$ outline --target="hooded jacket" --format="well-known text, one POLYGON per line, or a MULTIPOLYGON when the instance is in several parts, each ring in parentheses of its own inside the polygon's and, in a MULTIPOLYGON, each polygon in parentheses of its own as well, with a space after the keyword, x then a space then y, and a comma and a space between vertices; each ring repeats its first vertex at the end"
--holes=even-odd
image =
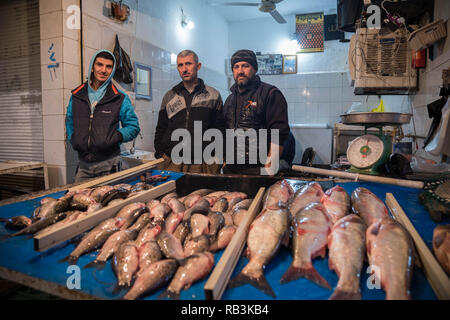
POLYGON ((105 160, 120 154, 120 143, 134 140, 140 131, 139 123, 130 100, 127 94, 117 89, 112 82, 116 66, 116 62, 112 53, 106 50, 100 50, 92 57, 89 68, 90 72, 87 81, 77 88, 73 90, 67 109, 66 120, 66 126, 67 138, 78 153, 79 159, 86 162, 96 162, 105 160), (90 82, 92 74, 92 69, 95 59, 100 52, 106 52, 110 53, 114 60, 114 64, 113 69, 108 79, 96 90, 91 87, 90 82))

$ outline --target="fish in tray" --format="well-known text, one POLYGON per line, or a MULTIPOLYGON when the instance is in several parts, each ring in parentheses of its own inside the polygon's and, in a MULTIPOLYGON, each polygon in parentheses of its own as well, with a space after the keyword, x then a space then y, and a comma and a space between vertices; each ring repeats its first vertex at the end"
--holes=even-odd
POLYGON ((220 229, 216 238, 210 245, 208 249, 208 251, 213 252, 226 248, 227 246, 230 242, 236 231, 236 227, 232 225, 227 225, 220 229))
POLYGON ((247 239, 247 255, 249 259, 248 263, 236 277, 230 281, 228 288, 234 288, 242 285, 248 283, 254 286, 265 293, 275 298, 275 294, 264 276, 264 268, 275 255, 283 241, 287 242, 289 238, 289 211, 285 208, 265 208, 255 219, 250 226, 247 239))
POLYGON ((338 220, 348 214, 350 209, 350 198, 347 192, 340 186, 335 186, 327 190, 320 200, 321 202, 327 210, 329 217, 333 224, 338 220))
POLYGON ((111 258, 121 245, 121 244, 135 239, 138 233, 136 230, 119 230, 114 233, 106 240, 101 249, 97 255, 96 259, 90 263, 84 266, 84 268, 88 268, 93 267, 100 268, 104 267, 105 264, 108 259, 111 258))
POLYGON ((105 220, 98 225, 82 238, 81 242, 77 246, 68 256, 59 261, 60 262, 68 261, 71 264, 76 264, 80 256, 86 253, 96 249, 103 245, 108 238, 114 233, 119 230, 117 225, 117 221, 115 218, 111 218, 105 220))
POLYGON ((282 277, 279 283, 285 283, 304 277, 325 288, 332 289, 327 281, 317 272, 312 263, 312 259, 319 256, 325 257, 326 253, 328 235, 332 226, 325 208, 321 203, 313 203, 296 213, 293 219, 292 224, 294 228, 293 232, 292 247, 293 259, 291 265, 282 277))
POLYGON ((400 224, 391 218, 387 217, 376 221, 367 228, 366 235, 366 248, 370 266, 375 276, 375 280, 378 281, 385 292, 387 300, 406 300, 410 299, 410 280, 413 272, 414 250, 412 239, 406 229, 400 224))
POLYGON ((133 285, 129 291, 124 295, 123 299, 128 300, 134 300, 159 288, 163 286, 169 282, 177 270, 178 264, 175 259, 165 259, 156 262, 148 266, 140 272, 133 285))
POLYGON ((138 247, 139 261, 139 270, 137 274, 138 277, 142 271, 143 270, 148 266, 157 261, 162 260, 163 256, 163 254, 159 246, 155 240, 150 240, 138 247))
POLYGON ((269 187, 264 195, 263 200, 263 208, 273 208, 271 207, 277 208, 283 206, 287 206, 293 196, 294 192, 292 188, 289 183, 285 180, 281 180, 269 187))
POLYGON ((122 287, 130 287, 132 283, 133 279, 139 268, 139 251, 137 245, 132 241, 128 241, 121 244, 117 251, 114 255, 112 261, 112 266, 113 270, 116 275, 117 279, 117 285, 113 293, 118 293, 122 287))
POLYGON ((312 182, 305 185, 295 192, 288 206, 292 218, 294 218, 295 214, 301 210, 305 207, 312 203, 320 202, 321 199, 324 194, 323 190, 320 184, 316 182, 312 182))
POLYGON ((115 218, 117 222, 117 226, 122 230, 126 229, 130 226, 138 219, 140 215, 146 212, 148 212, 148 208, 145 203, 141 202, 136 202, 127 205, 120 209, 118 213, 116 214, 115 218))
POLYGON ((329 268, 337 273, 339 280, 337 285, 329 300, 361 300, 360 281, 360 276, 363 263, 366 252, 365 247, 365 234, 366 228, 365 224, 360 217, 354 214, 350 214, 341 218, 334 224, 328 237, 329 259, 329 268))
POLYGON ((179 266, 173 278, 168 287, 157 299, 169 298, 179 300, 181 290, 187 290, 194 283, 205 278, 209 274, 212 269, 214 265, 214 257, 212 253, 206 251, 204 252, 198 253, 187 258, 183 265, 179 266))
POLYGON ((17 216, 9 218, 0 218, 0 222, 4 222, 5 223, 5 227, 13 229, 22 229, 27 227, 31 225, 33 221, 29 218, 21 215, 22 216, 17 216))
POLYGON ((385 205, 381 199, 380 199, 368 189, 362 187, 358 187, 352 192, 351 196, 351 200, 353 212, 359 215, 363 219, 367 226, 369 226, 378 220, 389 217, 388 211, 385 205))
POLYGON ((450 276, 450 225, 449 224, 445 225, 437 225, 433 232, 433 240, 432 238, 433 251, 437 259, 446 273, 450 276))

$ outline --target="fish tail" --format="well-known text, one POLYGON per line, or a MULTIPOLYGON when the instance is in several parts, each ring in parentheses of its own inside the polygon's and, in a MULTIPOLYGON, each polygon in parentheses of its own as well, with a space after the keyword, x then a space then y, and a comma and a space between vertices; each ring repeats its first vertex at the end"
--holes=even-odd
POLYGON ((273 290, 270 285, 267 281, 263 273, 262 273, 257 277, 252 277, 245 274, 241 272, 241 273, 231 280, 228 286, 228 288, 235 288, 241 286, 245 284, 250 284, 259 290, 270 296, 275 299, 277 297, 276 296, 273 290))
POLYGON ((180 298, 180 294, 176 292, 172 291, 168 289, 167 289, 159 295, 157 299, 159 300, 163 299, 168 298, 172 300, 179 300, 180 298))
POLYGON ((87 264, 82 268, 84 269, 91 268, 95 268, 99 270, 103 269, 106 263, 105 261, 101 261, 95 260, 87 264))
POLYGON ((349 291, 338 288, 336 288, 332 295, 329 298, 329 300, 361 300, 361 292, 359 291, 349 291))
POLYGON ((311 262, 304 267, 296 267, 291 264, 291 265, 279 281, 283 284, 303 277, 327 289, 331 289, 331 287, 328 283, 317 271, 312 265, 311 262))
POLYGON ((58 263, 69 262, 70 266, 71 265, 77 264, 78 258, 79 257, 75 256, 70 255, 58 261, 58 263))

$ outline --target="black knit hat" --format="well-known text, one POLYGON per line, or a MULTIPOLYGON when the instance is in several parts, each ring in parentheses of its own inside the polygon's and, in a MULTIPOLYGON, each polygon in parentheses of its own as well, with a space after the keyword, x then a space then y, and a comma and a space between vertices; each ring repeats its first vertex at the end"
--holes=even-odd
POLYGON ((233 69, 234 64, 238 62, 244 61, 250 63, 248 64, 252 65, 256 72, 258 69, 258 65, 256 55, 253 51, 244 49, 243 50, 239 50, 234 53, 231 58, 231 68, 233 69))

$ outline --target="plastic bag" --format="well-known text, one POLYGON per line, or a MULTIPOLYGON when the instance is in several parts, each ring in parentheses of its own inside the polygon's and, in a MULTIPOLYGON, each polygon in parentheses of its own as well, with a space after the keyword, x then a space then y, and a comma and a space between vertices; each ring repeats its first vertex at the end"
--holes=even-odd
POLYGON ((367 103, 355 102, 354 101, 349 109, 348 109, 346 113, 364 112, 370 112, 370 108, 367 103))
POLYGON ((446 163, 437 163, 436 161, 423 158, 415 154, 412 158, 410 165, 413 172, 422 172, 441 173, 450 171, 450 165, 446 163))
POLYGON ((130 85, 133 81, 131 74, 133 70, 132 64, 129 56, 120 46, 119 40, 117 34, 116 36, 115 45, 113 53, 115 57, 116 61, 116 68, 114 78, 116 81, 123 82, 130 85))

